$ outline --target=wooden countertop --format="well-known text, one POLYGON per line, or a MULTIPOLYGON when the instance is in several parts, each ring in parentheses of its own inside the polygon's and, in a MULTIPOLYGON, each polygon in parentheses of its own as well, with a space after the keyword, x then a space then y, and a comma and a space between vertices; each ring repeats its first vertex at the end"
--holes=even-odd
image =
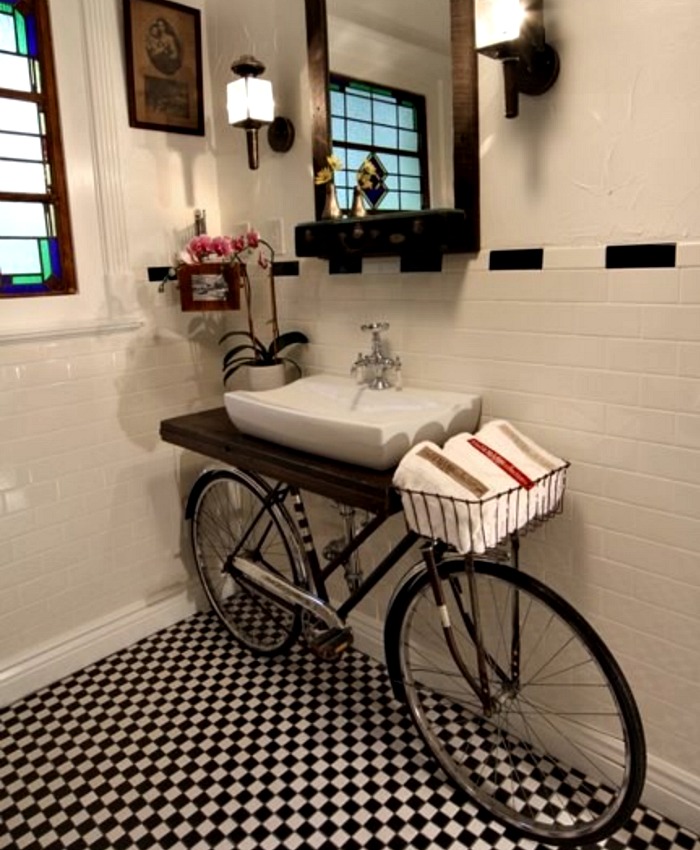
POLYGON ((160 437, 165 441, 234 466, 276 479, 319 494, 339 502, 376 513, 392 513, 400 508, 400 500, 391 486, 393 469, 378 471, 298 451, 241 434, 230 421, 224 407, 213 409, 163 420, 160 427, 160 437))

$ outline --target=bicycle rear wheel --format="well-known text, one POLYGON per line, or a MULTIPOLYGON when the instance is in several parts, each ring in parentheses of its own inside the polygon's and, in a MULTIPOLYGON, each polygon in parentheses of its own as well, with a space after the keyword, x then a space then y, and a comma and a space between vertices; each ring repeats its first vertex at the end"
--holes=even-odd
POLYGON ((305 561, 294 524, 283 505, 271 497, 271 489, 261 478, 235 469, 221 469, 206 473, 198 479, 190 496, 187 513, 190 519, 191 542, 197 571, 212 608, 232 635, 250 650, 258 654, 270 655, 287 651, 300 634, 301 616, 299 609, 282 602, 261 589, 233 569, 233 556, 239 556, 248 559, 296 585, 305 586, 306 578, 305 561))
POLYGON ((501 565, 478 561, 474 565, 475 606, 471 598, 464 559, 455 556, 444 559, 437 567, 446 595, 446 606, 461 661, 476 682, 480 682, 473 626, 478 618, 484 650, 483 672, 491 698, 487 708, 460 670, 445 641, 426 568, 410 574, 399 589, 387 617, 385 637, 388 668, 397 697, 405 701, 425 742, 451 780, 489 813, 529 838, 556 845, 575 845, 599 841, 623 825, 639 801, 645 774, 645 746, 640 716, 623 673, 596 632, 567 602, 536 579, 501 565))

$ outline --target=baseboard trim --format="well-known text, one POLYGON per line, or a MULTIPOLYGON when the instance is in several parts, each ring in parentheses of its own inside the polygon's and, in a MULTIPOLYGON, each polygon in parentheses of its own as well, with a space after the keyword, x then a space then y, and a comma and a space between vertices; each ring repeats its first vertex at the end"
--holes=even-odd
POLYGON ((359 612, 353 612, 350 616, 348 621, 353 631, 353 646, 364 654, 369 656, 381 664, 385 664, 383 633, 383 624, 374 618, 359 612))
MULTIPOLYGON (((700 778, 653 756, 649 756, 645 788, 642 800, 643 804, 652 810, 695 832, 700 833, 700 778)), ((354 645, 357 649, 384 665, 383 631, 382 625, 371 617, 361 614, 352 614, 350 620, 354 635, 354 645)))
POLYGON ((648 762, 647 779, 643 796, 644 804, 693 832, 700 833, 700 777, 689 773, 656 757, 650 756, 648 762))
POLYGON ((154 600, 127 607, 91 623, 84 628, 66 635, 59 641, 35 649, 32 653, 10 659, 0 669, 0 705, 6 705, 83 668, 163 628, 170 626, 192 614, 197 610, 193 595, 184 588, 180 587, 154 600))

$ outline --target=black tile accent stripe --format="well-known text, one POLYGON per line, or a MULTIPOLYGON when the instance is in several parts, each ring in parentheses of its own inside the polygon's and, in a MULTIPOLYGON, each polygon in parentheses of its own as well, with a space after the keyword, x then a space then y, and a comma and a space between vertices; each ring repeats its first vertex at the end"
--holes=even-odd
MULTIPOLYGON (((282 261, 274 262, 273 267, 273 271, 276 277, 291 276, 299 276, 299 261, 282 261)), ((161 282, 168 276, 172 267, 168 266, 159 266, 155 267, 147 267, 148 282, 161 282)), ((174 275, 171 279, 175 279, 174 275)))
POLYGON ((329 259, 329 275, 348 274, 362 274, 362 256, 351 256, 349 257, 333 257, 329 259))
POLYGON ((273 263, 273 272, 276 277, 291 276, 299 276, 299 261, 277 261, 273 263))
POLYGON ((147 267, 148 281, 151 282, 162 282, 167 277, 168 277, 172 267, 168 266, 160 266, 156 267, 147 267))
POLYGON ((676 243, 654 243, 652 244, 612 245, 606 246, 606 268, 611 269, 634 268, 651 268, 666 267, 673 268, 676 264, 676 243))
POLYGON ((543 260, 544 250, 541 248, 533 248, 529 249, 492 250, 489 254, 489 270, 541 270, 543 267, 543 260))
POLYGON ((413 253, 409 252, 401 254, 400 261, 400 272, 404 273, 417 272, 438 272, 442 271, 442 253, 438 251, 435 252, 425 251, 413 253))

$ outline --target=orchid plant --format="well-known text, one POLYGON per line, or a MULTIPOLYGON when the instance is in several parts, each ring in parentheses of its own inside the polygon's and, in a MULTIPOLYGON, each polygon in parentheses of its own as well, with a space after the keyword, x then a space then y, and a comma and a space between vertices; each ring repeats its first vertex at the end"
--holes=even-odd
POLYGON ((237 237, 223 236, 211 237, 205 234, 197 235, 191 239, 180 256, 181 262, 188 263, 216 262, 238 264, 243 295, 246 307, 248 331, 229 331, 219 339, 220 344, 235 337, 245 337, 247 341, 234 346, 224 355, 222 368, 224 382, 244 366, 262 366, 289 362, 301 373, 298 363, 290 358, 281 356, 282 351, 292 345, 309 342, 307 336, 299 331, 280 333, 279 327, 274 272, 274 249, 256 230, 251 230, 237 237), (253 289, 246 265, 254 260, 260 267, 268 272, 272 340, 267 346, 256 333, 253 317, 253 289))

